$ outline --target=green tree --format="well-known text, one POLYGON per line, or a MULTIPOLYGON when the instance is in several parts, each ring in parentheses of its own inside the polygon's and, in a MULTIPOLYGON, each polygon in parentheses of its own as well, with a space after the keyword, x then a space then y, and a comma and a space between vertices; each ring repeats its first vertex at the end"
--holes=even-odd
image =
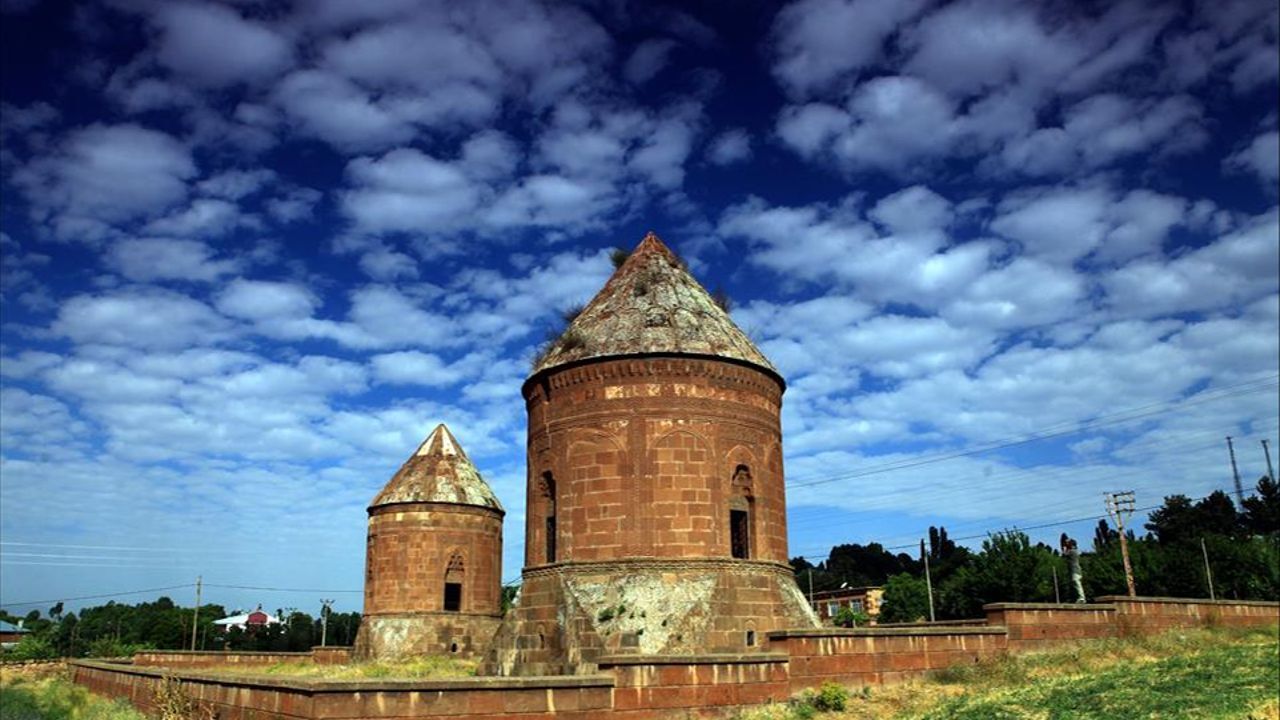
POLYGON ((906 573, 901 573, 891 577, 885 582, 879 617, 880 623, 914 622, 928 618, 928 592, 925 580, 906 573))
POLYGON ((1242 500, 1243 511, 1241 519, 1245 529, 1252 534, 1264 535, 1280 533, 1280 485, 1273 479, 1264 475, 1256 484, 1256 494, 1242 500))
POLYGON ((1059 562, 1052 549, 1043 544, 1032 545, 1026 533, 1014 531, 989 536, 982 544, 982 551, 973 557, 972 561, 959 569, 939 587, 939 598, 945 617, 968 618, 981 616, 983 604, 996 602, 1040 602, 1053 600, 1053 570, 1059 562))

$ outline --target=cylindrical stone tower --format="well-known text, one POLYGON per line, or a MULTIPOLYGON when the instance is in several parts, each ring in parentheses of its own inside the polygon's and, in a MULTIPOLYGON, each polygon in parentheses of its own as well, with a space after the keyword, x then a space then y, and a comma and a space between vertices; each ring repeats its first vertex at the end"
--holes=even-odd
POLYGON ((487 649, 501 619, 501 572, 503 507, 444 424, 438 426, 377 495, 368 509, 369 518, 363 618, 356 641, 355 655, 364 660, 424 654, 480 655, 487 649))
POLYGON ((780 413, 784 384, 779 374, 675 256, 652 232, 542 357, 523 387, 528 413, 528 469, 525 564, 519 605, 507 616, 485 670, 508 675, 592 671, 600 654, 663 654, 759 651, 769 630, 816 625, 816 620, 796 585, 788 562, 780 413))

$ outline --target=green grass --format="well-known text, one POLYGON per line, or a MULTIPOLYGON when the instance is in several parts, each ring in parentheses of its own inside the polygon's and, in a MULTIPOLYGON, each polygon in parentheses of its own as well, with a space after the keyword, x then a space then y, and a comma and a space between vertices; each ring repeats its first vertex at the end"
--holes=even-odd
POLYGON ((765 706, 739 713, 741 720, 1054 720, 1280 720, 1280 644, 1275 627, 1252 629, 1199 629, 1175 631, 1157 636, 1086 641, 1042 652, 1013 655, 937 672, 929 679, 894 686, 865 688, 852 693, 843 713, 819 713, 796 702, 765 706))
POLYGON ((1139 717, 1206 719, 1247 718, 1280 692, 1277 679, 1279 666, 1275 639, 1202 649, 1190 654, 1117 663, 1112 667, 1077 675, 1067 661, 1063 663, 1059 677, 1036 677, 1032 683, 1003 688, 994 686, 989 692, 949 700, 920 717, 962 720, 1012 720, 1024 718, 1044 718, 1048 720, 1096 720, 1139 717))
POLYGON ((6 669, 0 679, 0 717, 4 720, 147 720, 144 716, 123 700, 110 700, 95 696, 82 687, 73 684, 61 673, 38 676, 6 669))

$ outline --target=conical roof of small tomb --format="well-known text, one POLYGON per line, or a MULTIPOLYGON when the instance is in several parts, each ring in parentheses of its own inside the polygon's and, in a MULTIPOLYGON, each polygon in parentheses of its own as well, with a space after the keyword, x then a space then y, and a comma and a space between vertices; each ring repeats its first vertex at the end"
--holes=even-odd
POLYGON ((504 512, 498 499, 447 427, 440 423, 400 468, 374 499, 369 509, 392 504, 426 502, 477 506, 504 512))

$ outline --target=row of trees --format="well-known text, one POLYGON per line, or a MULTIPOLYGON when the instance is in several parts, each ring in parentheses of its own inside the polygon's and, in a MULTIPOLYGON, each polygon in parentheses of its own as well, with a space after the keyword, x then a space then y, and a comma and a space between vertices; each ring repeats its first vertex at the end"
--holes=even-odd
MULTIPOLYGON (((1126 530, 1137 593, 1146 596, 1209 597, 1204 557, 1207 553, 1217 598, 1274 600, 1280 597, 1280 487, 1265 475, 1257 484, 1255 494, 1242 499, 1239 506, 1220 490, 1196 503, 1183 495, 1168 496, 1160 508, 1151 512, 1143 536, 1126 530)), ((993 534, 983 541, 980 551, 972 552, 948 539, 945 528, 930 528, 927 551, 933 584, 935 613, 938 619, 979 618, 986 602, 1074 602, 1067 562, 1053 546, 1031 542, 1027 534, 1016 531, 993 534)), ((928 619, 928 596, 921 558, 903 553, 893 554, 874 544, 835 546, 826 562, 814 566, 800 557, 791 561, 802 586, 811 580, 814 590, 833 589, 845 582, 852 586, 885 586, 879 622, 900 622, 928 619)), ((1082 552, 1081 561, 1087 598, 1127 593, 1118 532, 1102 519, 1095 530, 1091 552, 1082 552)))
MULTIPOLYGON (((31 631, 16 648, 5 655, 17 659, 36 659, 50 657, 107 657, 127 655, 142 649, 190 649, 192 640, 192 608, 178 606, 167 596, 154 601, 128 605, 114 602, 82 609, 80 613, 63 612, 63 603, 54 604, 43 617, 38 609, 19 617, 0 609, 0 619, 15 623, 22 622, 24 628, 31 631)), ((321 643, 323 634, 328 645, 349 645, 353 643, 361 620, 360 613, 329 613, 327 634, 320 620, 304 612, 277 610, 276 616, 286 619, 282 624, 264 626, 247 631, 235 627, 226 632, 213 621, 229 615, 221 604, 201 605, 197 618, 196 645, 197 649, 218 650, 232 648, 239 650, 304 652, 321 643)))

